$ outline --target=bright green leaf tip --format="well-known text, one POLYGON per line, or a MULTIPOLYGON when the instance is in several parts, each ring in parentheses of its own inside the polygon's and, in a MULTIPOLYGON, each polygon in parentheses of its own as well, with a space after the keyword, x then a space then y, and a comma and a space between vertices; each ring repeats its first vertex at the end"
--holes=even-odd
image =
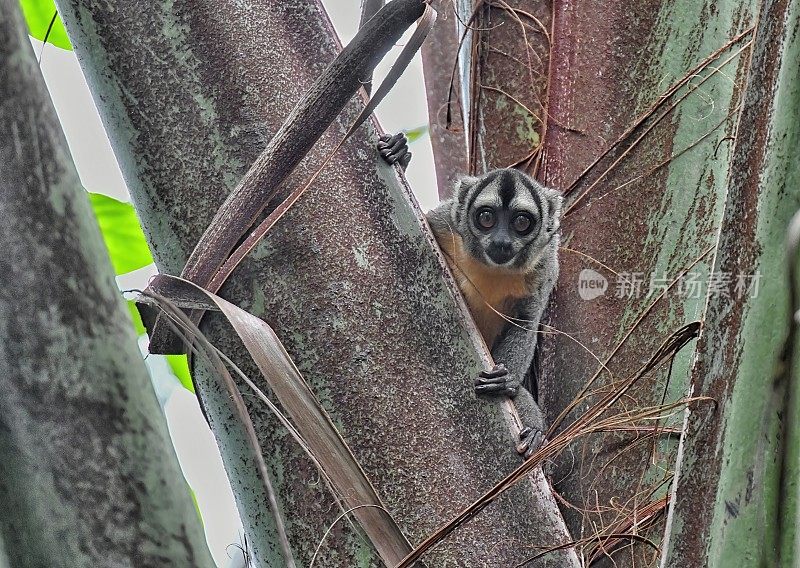
POLYGON ((427 125, 423 125, 412 129, 405 130, 403 131, 409 143, 413 142, 428 134, 428 130, 429 130, 427 125))
POLYGON ((102 194, 90 193, 90 200, 100 227, 103 237, 111 258, 116 274, 124 274, 149 265, 153 262, 151 254, 134 209, 131 205, 102 194))
POLYGON ((147 332, 139 314, 139 313, 133 300, 127 300, 127 306, 132 319, 134 327, 137 337, 147 332))
MULTIPOLYGON (((192 381, 192 376, 189 372, 189 363, 185 355, 166 355, 167 362, 172 373, 185 389, 194 394, 194 384, 192 381)), ((136 308, 136 302, 129 300, 127 302, 134 328, 137 336, 147 333, 138 310, 136 308)))
POLYGON ((188 365, 187 356, 185 355, 167 355, 166 357, 172 371, 183 387, 195 394, 195 391, 188 365))
POLYGON ((53 0, 20 0, 20 5, 29 28, 30 35, 43 42, 47 35, 47 42, 60 48, 67 50, 73 50, 60 17, 56 15, 56 19, 49 34, 46 34, 54 15, 58 13, 53 0))
MULTIPOLYGON (((188 365, 187 355, 167 355, 166 358, 172 372, 184 388, 193 393, 195 392, 188 365)), ((146 330, 133 300, 127 300, 127 306, 132 319, 135 330, 137 336, 144 334, 146 330)))
POLYGON ((189 490, 193 503, 199 519, 202 525, 204 525, 204 521, 203 519, 201 510, 200 510, 196 495, 194 491, 187 481, 187 486, 189 490))

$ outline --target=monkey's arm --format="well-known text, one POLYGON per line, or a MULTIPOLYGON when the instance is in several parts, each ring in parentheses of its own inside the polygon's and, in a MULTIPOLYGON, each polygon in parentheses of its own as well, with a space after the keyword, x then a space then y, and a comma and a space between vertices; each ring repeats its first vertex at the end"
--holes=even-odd
MULTIPOLYGON (((520 445, 517 450, 527 457, 541 445, 546 427, 544 416, 533 396, 533 386, 527 383, 537 344, 539 321, 542 315, 543 305, 522 306, 517 312, 520 321, 516 322, 520 327, 511 323, 507 324, 503 334, 496 343, 492 351, 493 358, 499 365, 503 365, 501 372, 506 372, 501 377, 505 379, 506 393, 512 397, 525 427, 520 434, 520 445)), ((480 392, 480 386, 476 386, 476 392, 480 392)), ((483 380, 480 376, 476 384, 483 380)))
POLYGON ((502 363, 508 370, 511 379, 515 384, 526 387, 533 392, 534 386, 526 380, 533 360, 538 338, 538 329, 545 303, 540 299, 549 297, 549 290, 547 295, 536 299, 522 300, 514 313, 515 319, 507 324, 492 349, 492 355, 497 363, 502 363))

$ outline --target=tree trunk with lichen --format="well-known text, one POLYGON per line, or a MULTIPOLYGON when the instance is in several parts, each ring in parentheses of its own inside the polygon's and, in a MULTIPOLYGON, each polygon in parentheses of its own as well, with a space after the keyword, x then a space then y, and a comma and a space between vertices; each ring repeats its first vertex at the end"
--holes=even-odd
MULTIPOLYGON (((687 322, 704 319, 710 268, 721 222, 733 144, 747 69, 756 3, 721 0, 705 4, 680 0, 665 2, 584 2, 512 0, 459 4, 459 21, 473 23, 460 69, 472 171, 511 165, 525 169, 547 184, 562 190, 566 196, 561 255, 561 276, 543 326, 539 399, 548 419, 563 428, 622 380, 634 375, 669 334, 687 322), (572 405, 590 381, 590 396, 572 405)), ((582 548, 586 559, 599 560, 610 550, 617 564, 655 565, 659 555, 641 541, 610 536, 632 534, 658 543, 663 532, 667 492, 675 465, 680 412, 674 410, 654 428, 634 422, 635 410, 677 401, 686 395, 693 352, 692 345, 642 379, 611 412, 624 414, 619 430, 578 438, 570 450, 550 465, 549 473, 563 501, 562 511, 575 539, 587 539, 582 548)))
MULTIPOLYGON (((797 380, 796 368, 781 380, 781 348, 793 318, 787 285, 788 273, 796 268, 797 258, 785 258, 784 241, 790 218, 800 207, 800 167, 796 156, 800 137, 800 8, 796 2, 765 0, 761 8, 750 74, 744 94, 743 109, 735 141, 724 217, 713 270, 718 274, 750 274, 745 290, 736 279, 722 281, 717 294, 710 294, 704 333, 691 377, 691 393, 713 399, 714 406, 699 401, 691 406, 682 440, 682 458, 676 481, 664 566, 761 566, 796 566, 794 539, 797 520, 797 462, 789 464, 789 495, 779 494, 781 422, 797 422, 797 408, 785 409, 788 380, 797 380), (779 499, 787 500, 782 534, 778 534, 779 499), (779 545, 784 551, 781 565, 775 553, 779 545)), ((782 450, 797 459, 796 447, 782 450)))
MULTIPOLYGON (((717 1, 711 6, 690 2, 656 2, 590 3, 577 7, 556 2, 549 98, 549 123, 542 150, 541 180, 567 191, 562 258, 562 277, 552 302, 549 323, 556 333, 543 338, 542 402, 549 417, 556 418, 589 383, 599 392, 632 375, 671 332, 690 320, 703 321, 713 248, 717 242, 731 159, 730 137, 735 135, 740 109, 740 95, 746 76, 755 6, 753 2, 717 1), (600 280, 609 283, 604 295, 581 294, 581 282, 600 280)), ((638 533, 657 543, 663 534, 665 497, 675 467, 677 440, 671 428, 681 428, 680 412, 665 410, 666 417, 651 434, 612 432, 577 441, 573 455, 566 455, 551 471, 565 500, 588 514, 567 514, 573 534, 638 533), (636 528, 639 510, 650 507, 655 512, 636 528)), ((671 361, 644 378, 614 410, 624 413, 677 401, 686 396, 694 345, 689 345, 671 361)), ((649 566, 657 562, 657 552, 640 542, 614 556, 619 561, 649 566)), ((591 548, 591 554, 600 558, 609 546, 620 548, 628 543, 611 538, 591 548)), ((568 420, 593 402, 591 397, 571 410, 568 420)))
MULTIPOLYGON (((407 186, 376 155, 375 125, 369 124, 350 139, 309 190, 233 274, 220 293, 272 325, 412 543, 421 540, 491 487, 500 476, 520 464, 513 445, 516 429, 508 405, 475 400, 471 378, 490 361, 436 249, 407 186)), ((285 2, 162 2, 145 10, 135 1, 65 0, 58 4, 94 95, 160 270, 177 275, 220 204, 339 47, 320 3, 308 0, 285 2)), ((317 563, 332 566, 378 566, 380 559, 347 523, 335 524, 339 512, 313 464, 265 407, 245 396, 277 489, 297 565, 308 565, 319 544, 317 563)), ((517 488, 424 559, 432 565, 514 565, 539 546, 556 545, 570 540, 549 489, 541 476, 517 488)), ((218 440, 256 562, 263 566, 280 564, 275 526, 265 507, 265 497, 237 423, 228 413, 226 396, 204 368, 198 367, 195 375, 199 394, 218 440)), ((360 99, 349 105, 284 187, 302 184, 341 137, 364 102, 360 99)), ((211 313, 200 328, 254 379, 258 373, 231 330, 211 313)), ((577 567, 572 551, 556 551, 536 565, 577 567)))
POLYGON ((0 289, 0 499, 0 565, 21 568, 95 566, 213 566, 198 517, 169 440, 165 421, 152 389, 88 197, 83 190, 38 67, 17 1, 0 0, 0 129, 4 134, 0 141, 0 267, 5 283, 0 289))

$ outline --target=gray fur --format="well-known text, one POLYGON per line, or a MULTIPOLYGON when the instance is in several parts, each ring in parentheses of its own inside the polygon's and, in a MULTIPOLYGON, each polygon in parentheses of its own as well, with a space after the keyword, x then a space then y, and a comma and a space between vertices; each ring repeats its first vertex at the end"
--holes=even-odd
POLYGON ((502 270, 524 273, 530 294, 517 302, 511 316, 519 319, 520 326, 507 324, 492 347, 493 358, 508 368, 507 393, 516 393, 515 401, 527 425, 540 432, 544 431, 544 419, 530 392, 529 372, 537 344, 537 334, 541 318, 559 274, 558 254, 562 197, 559 192, 546 188, 525 174, 513 169, 492 171, 480 177, 465 177, 456 184, 455 195, 428 213, 427 220, 436 234, 456 233, 462 237, 466 250, 476 259, 489 266, 502 270), (527 235, 520 235, 508 226, 515 213, 504 207, 497 209, 497 224, 491 231, 481 230, 476 221, 476 203, 497 203, 502 196, 508 205, 523 203, 529 205, 525 210, 532 215, 538 225, 527 235), (507 250, 510 245, 511 259, 501 265, 491 259, 487 251, 499 240, 503 239, 507 250))

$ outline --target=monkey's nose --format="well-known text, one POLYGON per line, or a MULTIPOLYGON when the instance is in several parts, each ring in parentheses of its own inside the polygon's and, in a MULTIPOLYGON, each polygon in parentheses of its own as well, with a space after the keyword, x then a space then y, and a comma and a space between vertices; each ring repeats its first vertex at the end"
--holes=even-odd
POLYGON ((501 265, 510 261, 514 256, 512 247, 510 241, 498 241, 491 243, 487 250, 487 254, 494 263, 501 265))

